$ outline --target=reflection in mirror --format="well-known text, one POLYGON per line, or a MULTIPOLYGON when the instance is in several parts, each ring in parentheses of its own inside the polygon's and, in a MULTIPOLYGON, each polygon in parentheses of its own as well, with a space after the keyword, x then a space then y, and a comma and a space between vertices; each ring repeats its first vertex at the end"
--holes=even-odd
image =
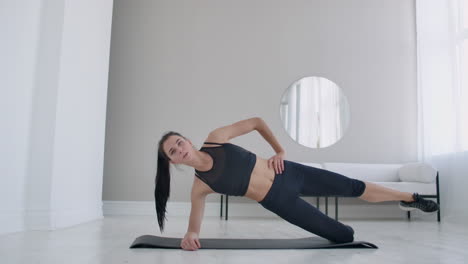
POLYGON ((280 114, 283 125, 289 135, 297 142, 302 145, 312 148, 324 148, 334 144, 342 138, 349 124, 350 116, 348 103, 346 97, 338 86, 328 79, 321 77, 305 77, 293 83, 284 93, 281 100, 280 109, 280 114))

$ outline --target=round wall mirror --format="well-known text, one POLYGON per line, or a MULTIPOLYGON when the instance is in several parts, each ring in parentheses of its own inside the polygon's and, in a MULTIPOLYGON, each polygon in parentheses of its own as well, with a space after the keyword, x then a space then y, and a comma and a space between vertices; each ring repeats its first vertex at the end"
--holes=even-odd
POLYGON ((333 82, 323 77, 305 77, 293 83, 283 94, 280 105, 280 114, 283 126, 291 138, 298 143, 304 146, 312 148, 325 148, 334 144, 340 140, 344 135, 348 127, 350 120, 350 114, 348 102, 342 90, 333 82))

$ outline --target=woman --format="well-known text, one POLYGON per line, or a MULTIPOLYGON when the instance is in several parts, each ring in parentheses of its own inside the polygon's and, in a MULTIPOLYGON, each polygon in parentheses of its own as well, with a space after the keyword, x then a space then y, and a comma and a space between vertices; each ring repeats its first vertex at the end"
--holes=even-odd
POLYGON ((181 247, 186 250, 195 250, 201 247, 198 237, 204 210, 205 198, 209 193, 219 193, 247 197, 258 202, 264 207, 289 222, 317 235, 338 243, 352 242, 354 233, 352 228, 329 217, 299 197, 300 195, 317 196, 333 196, 356 197, 369 202, 400 201, 400 207, 405 210, 419 209, 426 212, 438 211, 437 203, 421 198, 417 193, 413 194, 390 189, 372 183, 350 178, 343 175, 285 160, 285 152, 267 125, 261 118, 256 117, 237 122, 214 130, 209 134, 200 150, 195 149, 190 140, 175 132, 169 132, 162 137, 159 143, 155 195, 156 208, 159 227, 163 232, 167 201, 170 190, 169 164, 183 164, 195 168, 195 175, 191 193, 191 210, 188 230, 181 242, 181 247), (266 160, 243 148, 230 143, 231 139, 250 132, 256 129, 272 147, 277 154, 266 160))

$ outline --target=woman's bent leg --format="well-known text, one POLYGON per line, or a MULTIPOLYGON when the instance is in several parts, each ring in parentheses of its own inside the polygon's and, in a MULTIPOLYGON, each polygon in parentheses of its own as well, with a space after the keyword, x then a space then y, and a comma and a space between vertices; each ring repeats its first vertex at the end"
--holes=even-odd
POLYGON ((266 208, 268 209, 290 223, 302 228, 305 230, 315 234, 336 243, 346 243, 354 241, 354 232, 352 228, 341 223, 329 217, 307 202, 299 197, 297 198, 287 203, 287 206, 266 208))
POLYGON ((330 182, 326 179, 328 171, 322 170, 313 170, 314 168, 285 160, 285 171, 281 174, 277 174, 269 191, 263 200, 259 202, 262 206, 289 222, 310 232, 334 242, 341 243, 352 242, 354 239, 354 232, 351 227, 345 225, 329 217, 307 202, 299 197, 300 192, 305 192, 310 195, 336 194, 341 195, 361 195, 364 190, 365 186, 363 182, 354 181, 341 175, 333 175, 329 176, 330 182), (334 182, 337 182, 338 188, 336 188, 334 182))

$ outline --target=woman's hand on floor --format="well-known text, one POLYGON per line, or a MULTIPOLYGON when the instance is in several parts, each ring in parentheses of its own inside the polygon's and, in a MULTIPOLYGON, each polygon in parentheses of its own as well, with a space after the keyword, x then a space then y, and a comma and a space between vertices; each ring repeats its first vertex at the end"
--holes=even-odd
POLYGON ((197 233, 193 232, 187 232, 181 242, 181 248, 185 250, 190 250, 192 251, 201 248, 201 245, 199 241, 199 237, 197 233))
POLYGON ((285 152, 279 152, 268 160, 268 167, 270 168, 274 168, 276 174, 281 174, 284 170, 284 160, 285 152))

